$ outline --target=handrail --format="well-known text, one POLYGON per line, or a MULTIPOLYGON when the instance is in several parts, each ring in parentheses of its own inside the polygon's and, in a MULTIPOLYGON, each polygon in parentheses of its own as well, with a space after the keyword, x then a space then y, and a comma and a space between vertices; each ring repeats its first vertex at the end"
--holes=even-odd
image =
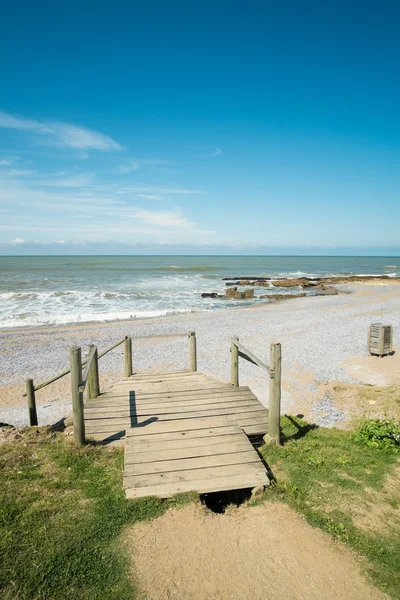
POLYGON ((70 367, 34 387, 32 379, 26 379, 26 391, 23 395, 28 401, 29 420, 31 427, 38 424, 36 409, 35 391, 39 390, 54 382, 71 372, 72 405, 73 409, 72 414, 74 429, 74 436, 80 444, 85 443, 84 396, 85 390, 87 399, 93 399, 100 395, 98 360, 120 345, 124 343, 124 377, 131 377, 133 373, 132 362, 132 339, 155 338, 188 337, 189 343, 189 368, 192 372, 197 370, 196 336, 194 331, 184 333, 176 333, 135 336, 126 336, 99 353, 97 347, 91 344, 88 349, 89 355, 82 361, 81 348, 75 346, 70 348, 70 367), (82 366, 86 367, 82 373, 82 366))
POLYGON ((239 356, 261 368, 267 372, 269 376, 269 386, 268 433, 264 436, 264 440, 267 444, 271 443, 280 444, 280 422, 281 400, 281 344, 272 342, 270 345, 270 366, 259 359, 239 341, 238 336, 231 339, 231 383, 233 387, 239 387, 239 356))
POLYGON ((79 389, 80 392, 84 392, 85 390, 88 379, 89 372, 92 365, 93 360, 97 351, 97 347, 95 346, 94 346, 85 362, 86 362, 85 370, 84 371, 82 375, 82 380, 79 389))
POLYGON ((243 344, 239 343, 238 338, 232 338, 232 342, 238 349, 238 355, 266 371, 271 376, 271 370, 269 366, 265 363, 256 357, 250 350, 246 348, 243 344))
MULTIPOLYGON (((36 386, 34 386, 34 391, 37 391, 41 389, 63 377, 71 372, 71 368, 68 368, 58 374, 36 386)), ((107 349, 98 355, 98 359, 102 357, 115 348, 125 342, 125 337, 123 339, 117 342, 107 349)), ((89 357, 82 361, 82 366, 86 365, 90 357, 89 357)), ((23 397, 27 397, 27 393, 23 393, 23 397)))
MULTIPOLYGON (((99 359, 104 356, 108 353, 114 349, 118 346, 125 342, 126 336, 119 341, 115 343, 111 346, 99 354, 98 357, 99 359)), ((83 364, 87 361, 83 361, 82 365, 83 364)), ((87 358, 86 360, 88 360, 87 358)))

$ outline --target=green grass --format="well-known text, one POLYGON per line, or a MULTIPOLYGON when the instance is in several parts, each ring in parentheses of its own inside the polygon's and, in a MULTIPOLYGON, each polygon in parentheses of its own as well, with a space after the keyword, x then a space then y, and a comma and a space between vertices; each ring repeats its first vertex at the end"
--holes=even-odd
POLYGON ((122 487, 122 451, 93 446, 77 447, 66 435, 52 433, 44 428, 26 430, 21 439, 3 444, 0 448, 0 596, 3 600, 19 599, 117 599, 121 600, 134 598, 138 595, 129 575, 128 558, 118 538, 124 525, 160 516, 168 507, 191 500, 191 496, 176 497, 168 502, 153 498, 127 502, 122 487))
POLYGON ((362 437, 351 431, 310 427, 302 420, 285 416, 282 420, 282 429, 286 440, 282 447, 262 447, 260 451, 275 477, 275 482, 266 496, 285 501, 305 516, 309 523, 321 528, 348 545, 367 559, 367 569, 374 583, 393 598, 400 599, 400 519, 397 511, 400 504, 400 463, 399 454, 362 443, 362 437))

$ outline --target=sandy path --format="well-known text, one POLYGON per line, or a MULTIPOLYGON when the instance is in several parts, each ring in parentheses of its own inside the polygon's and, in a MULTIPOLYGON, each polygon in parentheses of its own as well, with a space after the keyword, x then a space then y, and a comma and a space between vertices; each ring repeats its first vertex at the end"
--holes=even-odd
POLYGON ((223 515, 214 514, 195 503, 182 508, 171 510, 161 517, 149 523, 140 523, 127 531, 127 542, 131 551, 133 571, 137 576, 146 600, 350 600, 383 600, 388 598, 369 583, 361 572, 360 562, 354 554, 319 530, 312 528, 298 515, 281 503, 265 503, 256 507, 243 507, 229 510, 223 515))

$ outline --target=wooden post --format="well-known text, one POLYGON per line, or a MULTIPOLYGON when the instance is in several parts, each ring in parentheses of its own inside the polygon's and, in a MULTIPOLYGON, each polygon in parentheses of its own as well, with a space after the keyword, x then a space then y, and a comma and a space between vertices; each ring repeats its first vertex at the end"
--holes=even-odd
MULTIPOLYGON (((86 389, 87 398, 90 399, 92 398, 93 378, 92 380, 92 370, 90 367, 87 378, 86 389)), ((89 358, 94 346, 95 345, 91 344, 88 347, 87 359, 89 358)))
POLYGON ((280 418, 281 396, 281 347, 280 343, 271 343, 270 348, 270 367, 271 371, 270 375, 269 396, 269 425, 268 432, 264 438, 265 443, 280 445, 280 418))
POLYGON ((125 377, 131 377, 133 372, 132 365, 132 341, 131 337, 127 336, 125 337, 124 348, 124 371, 125 377))
POLYGON ((28 406, 29 418, 30 426, 37 426, 38 424, 37 413, 36 408, 35 393, 33 379, 26 379, 26 391, 28 406))
POLYGON ((83 392, 78 391, 81 384, 82 372, 81 349, 78 347, 70 347, 71 384, 73 417, 74 436, 80 445, 85 443, 85 426, 84 419, 83 396, 83 392))
MULTIPOLYGON (((232 386, 237 387, 239 386, 239 365, 238 348, 233 341, 231 347, 231 382, 232 386)), ((237 337, 234 339, 239 343, 239 338, 237 337)))
MULTIPOLYGON (((98 364, 98 352, 96 348, 90 368, 86 387, 87 398, 92 399, 98 397, 100 393, 99 377, 98 364)), ((95 345, 89 345, 88 350, 88 358, 94 346, 95 345)))
POLYGON ((189 333, 189 367, 191 371, 197 371, 197 358, 196 339, 196 335, 194 331, 193 331, 189 333))

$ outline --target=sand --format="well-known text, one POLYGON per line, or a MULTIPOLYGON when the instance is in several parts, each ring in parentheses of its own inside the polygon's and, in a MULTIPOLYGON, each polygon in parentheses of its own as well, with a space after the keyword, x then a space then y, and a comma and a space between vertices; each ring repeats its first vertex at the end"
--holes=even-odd
POLYGON ((197 503, 171 510, 149 523, 140 523, 126 530, 125 537, 132 559, 132 572, 138 579, 140 589, 147 600, 327 600, 383 600, 387 597, 369 583, 363 573, 363 563, 343 545, 333 541, 331 537, 310 526, 297 514, 281 503, 265 502, 259 506, 232 508, 224 514, 213 514, 197 503))
MULTIPOLYGON (((400 345, 400 283, 390 281, 340 285, 341 295, 300 298, 279 303, 142 320, 72 325, 49 328, 0 331, 0 421, 20 426, 28 423, 25 400, 22 396, 25 378, 32 377, 37 384, 69 366, 69 346, 80 345, 83 353, 90 343, 97 344, 100 351, 126 335, 144 335, 161 334, 161 338, 133 340, 133 369, 140 371, 158 371, 188 368, 188 343, 186 339, 162 337, 166 334, 195 330, 197 335, 199 370, 222 381, 230 381, 230 338, 235 335, 263 360, 268 361, 270 341, 282 342, 283 387, 282 410, 294 414, 301 413, 318 424, 346 426, 350 416, 344 407, 337 408, 331 396, 326 394, 326 383, 339 382, 389 385, 400 381, 400 352, 382 359, 366 356, 366 342, 368 326, 377 320, 394 326, 394 349, 400 345)), ((55 422, 70 411, 69 379, 65 378, 37 393, 39 424, 55 422)), ((268 383, 266 374, 256 367, 241 360, 240 365, 240 384, 250 386, 263 404, 268 405, 268 383)), ((123 366, 123 352, 120 346, 101 360, 100 367, 103 389, 109 387, 121 374, 123 366)))

